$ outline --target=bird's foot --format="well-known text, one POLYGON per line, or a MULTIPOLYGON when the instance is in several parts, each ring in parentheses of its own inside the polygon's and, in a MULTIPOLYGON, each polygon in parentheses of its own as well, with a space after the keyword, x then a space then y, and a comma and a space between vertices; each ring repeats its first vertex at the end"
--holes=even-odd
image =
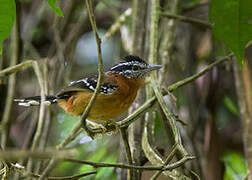
POLYGON ((119 128, 116 122, 113 121, 109 121, 105 123, 104 126, 106 128, 106 132, 108 135, 112 135, 117 133, 119 128))

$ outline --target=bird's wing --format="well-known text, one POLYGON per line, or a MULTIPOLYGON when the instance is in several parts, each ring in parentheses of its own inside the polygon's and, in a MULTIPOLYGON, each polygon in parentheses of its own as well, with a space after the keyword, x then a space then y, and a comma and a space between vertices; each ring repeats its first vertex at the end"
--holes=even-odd
MULTIPOLYGON (((73 94, 77 92, 84 92, 82 91, 92 92, 90 93, 94 92, 97 85, 97 77, 92 77, 94 78, 86 78, 76 81, 72 81, 66 88, 62 90, 58 93, 57 92, 57 97, 60 98, 64 98, 64 99, 69 97, 73 94)), ((104 81, 106 82, 103 82, 100 89, 100 93, 105 94, 110 94, 114 92, 117 88, 117 85, 112 85, 111 83, 104 81)))

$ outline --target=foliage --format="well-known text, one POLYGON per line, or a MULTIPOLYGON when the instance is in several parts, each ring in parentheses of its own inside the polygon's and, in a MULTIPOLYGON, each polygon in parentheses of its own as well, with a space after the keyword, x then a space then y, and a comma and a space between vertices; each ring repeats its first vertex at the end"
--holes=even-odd
POLYGON ((222 159, 224 162, 225 167, 224 180, 241 180, 245 179, 245 178, 247 174, 247 169, 244 157, 239 153, 234 151, 229 151, 224 154, 222 159))
POLYGON ((244 54, 247 43, 252 40, 252 1, 248 0, 212 0, 210 10, 210 19, 213 24, 213 33, 216 38, 224 42, 224 43, 236 56, 240 64, 242 64, 244 60, 244 54))
POLYGON ((233 114, 238 116, 239 115, 239 111, 237 106, 229 96, 225 96, 224 99, 224 103, 228 110, 233 114))
POLYGON ((2 53, 2 43, 4 39, 8 37, 11 30, 13 26, 15 19, 16 15, 15 0, 0 0, 0 56, 2 53))
POLYGON ((60 0, 46 0, 49 5, 51 8, 58 16, 63 17, 64 16, 63 13, 60 8, 56 6, 56 3, 60 0))

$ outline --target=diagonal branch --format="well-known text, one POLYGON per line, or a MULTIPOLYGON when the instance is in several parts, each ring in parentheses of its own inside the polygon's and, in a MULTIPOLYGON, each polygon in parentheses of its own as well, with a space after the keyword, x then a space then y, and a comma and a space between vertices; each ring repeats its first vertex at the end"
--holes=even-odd
POLYGON ((92 26, 93 31, 95 35, 97 45, 98 59, 98 79, 97 86, 92 97, 91 97, 90 101, 85 110, 85 111, 82 116, 81 119, 83 126, 83 127, 92 138, 93 138, 93 136, 89 129, 87 128, 86 123, 86 119, 90 111, 93 104, 94 104, 95 100, 97 97, 100 90, 100 89, 104 74, 103 71, 103 64, 101 48, 101 41, 99 37, 98 32, 96 25, 93 9, 91 0, 86 0, 86 4, 89 16, 90 21, 92 26))
MULTIPOLYGON (((92 6, 92 1, 90 0, 86 0, 86 5, 88 10, 90 22, 91 22, 92 28, 96 38, 98 55, 98 72, 99 74, 98 79, 97 86, 93 95, 90 100, 90 101, 85 110, 81 118, 81 121, 75 125, 75 126, 72 131, 58 147, 57 145, 57 149, 61 149, 63 148, 75 138, 81 131, 81 127, 83 127, 90 136, 92 137, 93 135, 89 129, 86 125, 86 119, 91 109, 92 105, 93 105, 98 94, 100 90, 100 88, 103 78, 103 64, 101 52, 101 41, 98 34, 92 6)), ((39 179, 42 179, 46 177, 56 164, 56 159, 51 159, 51 160, 39 179)))
POLYGON ((211 23, 198 19, 188 17, 174 14, 166 12, 161 12, 160 15, 167 18, 171 18, 179 20, 185 22, 200 26, 211 29, 214 26, 211 23))

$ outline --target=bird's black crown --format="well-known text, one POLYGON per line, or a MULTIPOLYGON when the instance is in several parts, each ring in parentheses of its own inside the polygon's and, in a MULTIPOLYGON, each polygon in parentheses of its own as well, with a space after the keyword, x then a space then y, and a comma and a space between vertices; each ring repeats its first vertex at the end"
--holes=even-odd
POLYGON ((131 55, 129 55, 122 58, 122 59, 126 61, 127 62, 131 62, 135 61, 136 62, 143 63, 147 64, 144 60, 137 56, 131 55))
POLYGON ((140 78, 145 76, 146 75, 146 71, 143 70, 149 69, 148 68, 148 64, 143 60, 139 57, 138 56, 128 55, 121 59, 126 61, 120 62, 112 67, 110 70, 110 72, 116 73, 124 76, 128 78, 140 78))

